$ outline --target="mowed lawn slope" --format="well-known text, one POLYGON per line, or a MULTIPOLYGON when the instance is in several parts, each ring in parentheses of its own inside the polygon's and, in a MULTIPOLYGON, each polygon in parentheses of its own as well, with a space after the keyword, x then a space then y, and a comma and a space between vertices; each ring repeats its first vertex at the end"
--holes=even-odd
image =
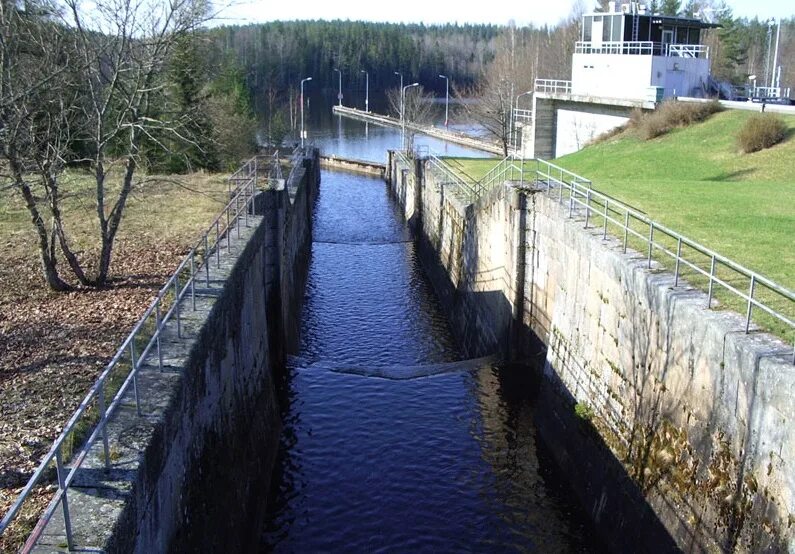
MULTIPOLYGON (((646 213, 653 219, 683 234, 790 289, 795 289, 795 116, 783 116, 789 131, 786 141, 767 150, 751 154, 742 154, 736 144, 736 137, 743 124, 753 113, 733 110, 715 114, 704 122, 676 130, 655 139, 643 142, 630 130, 576 153, 559 158, 553 162, 594 181, 594 187, 646 213)), ((496 165, 495 160, 456 158, 447 160, 461 174, 478 180, 496 165)), ((528 171, 536 164, 527 162, 528 171)))
POLYGON ((795 116, 782 116, 790 130, 785 142, 763 151, 751 154, 741 154, 736 144, 737 134, 751 112, 726 111, 714 115, 702 123, 676 130, 654 140, 642 141, 629 131, 573 154, 557 159, 555 163, 591 179, 596 188, 648 213, 650 217, 791 289, 795 289, 795 137, 795 116))

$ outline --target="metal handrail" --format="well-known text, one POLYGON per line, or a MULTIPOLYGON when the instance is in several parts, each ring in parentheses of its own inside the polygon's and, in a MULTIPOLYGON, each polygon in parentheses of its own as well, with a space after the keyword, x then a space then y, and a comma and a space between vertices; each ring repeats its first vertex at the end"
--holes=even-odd
POLYGON ((454 172, 447 164, 434 154, 428 154, 427 161, 431 166, 431 170, 438 176, 443 178, 442 182, 437 181, 438 184, 444 184, 453 185, 464 197, 467 201, 475 201, 481 192, 477 183, 469 183, 454 172))
MULTIPOLYGON (((569 214, 572 218, 585 208, 585 228, 589 226, 592 217, 603 217, 603 238, 607 236, 609 222, 618 227, 623 239, 623 250, 627 251, 629 236, 644 240, 649 269, 651 268, 654 251, 658 251, 672 258, 675 264, 674 273, 675 285, 679 283, 682 268, 688 267, 708 279, 708 308, 712 307, 715 285, 720 285, 737 297, 746 302, 745 333, 750 331, 754 309, 759 309, 795 330, 795 319, 779 311, 755 295, 759 287, 764 287, 795 309, 795 292, 748 268, 653 220, 645 213, 595 189, 591 180, 542 159, 523 160, 511 154, 499 162, 475 184, 471 186, 472 192, 469 197, 472 202, 499 182, 512 181, 521 186, 532 184, 552 195, 562 204, 568 202, 569 214), (730 270, 739 276, 750 281, 749 289, 744 292, 717 274, 718 264, 730 270), (683 247, 693 250, 710 262, 710 271, 705 270, 681 251, 683 247), (677 244, 676 252, 669 249, 660 239, 660 235, 666 236, 677 244), (631 226, 632 222, 639 222, 646 227, 640 233, 631 226), (535 169, 527 169, 527 163, 535 164, 535 169)), ((434 163, 444 167, 444 161, 437 158, 434 163)), ((795 365, 795 344, 793 344, 793 365, 795 365)))
MULTIPOLYGON (((719 285, 746 302, 745 332, 749 333, 754 308, 758 308, 795 330, 795 321, 753 295, 759 286, 764 286, 783 300, 795 304, 795 292, 748 268, 653 220, 638 210, 581 182, 579 177, 544 160, 536 159, 535 183, 553 197, 557 192, 557 201, 562 204, 568 201, 569 217, 573 217, 579 208, 584 208, 586 229, 592 216, 601 217, 603 221, 603 235, 606 239, 608 222, 618 227, 623 234, 623 248, 626 253, 629 236, 633 236, 643 241, 647 246, 647 267, 651 268, 654 251, 659 251, 672 258, 675 264, 674 274, 675 284, 679 282, 682 266, 688 267, 708 280, 708 294, 707 307, 711 308, 714 295, 714 285, 719 285), (716 272, 719 263, 750 282, 748 291, 739 290, 726 279, 720 278, 716 272), (682 246, 690 248, 710 261, 710 270, 706 271, 693 260, 687 258, 682 252, 682 246), (655 235, 663 234, 677 243, 675 253, 658 239, 654 239, 655 235), (644 232, 639 232, 630 226, 633 221, 644 225, 644 232), (554 173, 561 175, 574 175, 578 179, 555 178, 554 173), (618 213, 622 217, 614 218, 611 213, 618 213)), ((795 347, 794 343, 792 362, 795 366, 795 347)))
POLYGON ((105 468, 110 468, 110 452, 106 423, 120 405, 131 384, 134 390, 136 410, 141 415, 137 376, 144 360, 156 349, 159 369, 164 369, 160 338, 166 324, 175 317, 177 328, 177 336, 181 337, 180 303, 190 294, 194 310, 196 306, 196 283, 200 272, 204 270, 206 284, 209 288, 209 267, 212 251, 220 268, 220 241, 226 240, 228 249, 233 228, 237 228, 238 238, 241 218, 248 227, 248 216, 256 193, 259 161, 255 155, 228 179, 236 185, 228 202, 157 294, 70 418, 9 510, 0 521, 0 535, 6 530, 18 514, 31 492, 43 479, 50 466, 55 459, 58 489, 21 551, 26 552, 32 549, 60 504, 63 508, 68 547, 74 549, 68 502, 68 490, 77 472, 100 435, 102 439, 105 468), (92 432, 77 451, 72 453, 71 470, 64 459, 64 444, 74 431, 79 420, 85 415, 95 400, 100 417, 94 424, 92 432), (131 367, 123 383, 106 407, 105 388, 111 374, 128 354, 131 367), (154 318, 155 322, 154 330, 140 354, 135 351, 145 325, 154 318), (180 276, 189 270, 188 278, 181 284, 180 276), (173 289, 174 297, 170 304, 167 300, 173 289), (197 264, 197 255, 201 251, 201 263, 197 264))
POLYGON ((709 58, 709 46, 700 44, 672 44, 650 41, 604 41, 600 42, 586 41, 576 41, 575 46, 575 54, 610 54, 633 55, 649 55, 673 57, 709 58))
POLYGON ((709 59, 709 46, 700 44, 669 44, 667 47, 667 55, 671 57, 698 58, 702 58, 709 59))

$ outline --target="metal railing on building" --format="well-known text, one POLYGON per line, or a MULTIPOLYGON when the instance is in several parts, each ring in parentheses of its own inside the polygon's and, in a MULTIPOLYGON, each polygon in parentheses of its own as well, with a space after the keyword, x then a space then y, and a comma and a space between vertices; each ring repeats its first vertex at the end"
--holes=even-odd
POLYGON ((569 80, 539 79, 535 79, 534 87, 534 91, 538 93, 563 94, 570 94, 572 89, 572 82, 569 80))
POLYGON ((671 44, 649 41, 604 41, 600 42, 584 41, 577 41, 575 45, 575 54, 603 54, 626 55, 646 55, 691 58, 709 58, 709 47, 701 44, 671 44))

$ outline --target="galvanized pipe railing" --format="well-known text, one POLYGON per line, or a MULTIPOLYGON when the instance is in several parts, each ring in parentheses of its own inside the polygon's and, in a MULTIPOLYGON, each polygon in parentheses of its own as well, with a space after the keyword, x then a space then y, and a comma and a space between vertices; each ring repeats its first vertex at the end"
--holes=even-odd
MULTIPOLYGON (((712 308, 716 284, 746 303, 744 333, 750 333, 754 310, 758 309, 776 319, 795 332, 795 318, 774 307, 759 297, 759 288, 763 287, 778 299, 777 303, 788 306, 795 314, 795 292, 792 291, 650 218, 642 212, 592 188, 591 182, 543 160, 536 160, 535 183, 562 204, 568 204, 568 217, 583 216, 586 229, 593 217, 602 218, 603 235, 606 239, 609 223, 615 227, 621 237, 623 249, 627 250, 630 237, 640 240, 645 247, 646 266, 651 268, 655 253, 659 253, 672 260, 675 286, 679 285, 683 268, 688 268, 703 278, 707 279, 707 307, 712 308), (683 246, 702 257, 705 263, 709 261, 709 271, 699 265, 692 255, 683 254, 683 246), (742 290, 732 282, 737 279, 749 282, 748 289, 742 290), (731 271, 732 278, 718 276, 719 266, 731 271), (640 230, 633 228, 633 223, 640 226, 640 230), (666 237, 672 245, 665 245, 666 237)), ((795 366, 795 346, 794 342, 792 362, 795 366)))
MULTIPOLYGON (((647 260, 647 265, 650 269, 656 252, 672 260, 675 287, 679 285, 683 269, 688 268, 707 280, 707 306, 712 308, 717 284, 745 303, 744 332, 750 332, 755 311, 759 310, 781 322, 793 332, 793 365, 795 365, 795 314, 795 299, 795 293, 771 280, 651 219, 645 213, 593 188, 591 180, 542 159, 522 160, 511 154, 498 163, 476 183, 461 185, 470 191, 468 198, 473 201, 496 184, 512 181, 521 186, 531 184, 544 190, 560 203, 567 206, 568 217, 583 216, 586 228, 594 220, 602 219, 602 236, 606 239, 609 231, 616 231, 626 252, 630 238, 639 239, 647 260), (786 313, 760 298, 760 290, 765 290, 772 294, 779 304, 789 307, 786 313), (710 269, 699 266, 693 255, 685 253, 685 249, 703 258, 705 264, 709 262, 710 269), (733 273, 733 279, 719 276, 718 269, 723 268, 733 273), (738 279, 748 282, 748 288, 744 290, 731 282, 738 279), (665 245, 665 239, 671 241, 671 247, 665 245), (633 224, 642 227, 640 231, 633 228, 633 224), (613 225, 616 229, 609 229, 607 225, 613 225)), ((436 158, 433 163, 446 173, 452 173, 443 160, 436 158)))
POLYGON ((224 241, 229 249, 231 231, 241 225, 249 226, 249 216, 257 190, 259 162, 256 155, 229 178, 235 188, 224 208, 208 227, 155 297, 71 417, 9 510, 0 521, 0 535, 10 526, 36 486, 49 480, 48 470, 54 461, 58 487, 53 498, 23 547, 23 553, 32 550, 59 505, 63 511, 68 548, 73 549, 74 543, 69 512, 68 492, 77 472, 96 443, 101 437, 103 464, 107 470, 111 465, 111 455, 107 431, 107 421, 120 408, 123 396, 133 387, 136 414, 142 415, 141 402, 137 384, 138 373, 152 353, 156 352, 158 370, 164 370, 161 336, 167 324, 174 319, 178 336, 182 335, 180 304, 189 294, 192 308, 196 309, 196 283, 204 269, 204 285, 210 286, 209 266, 215 253, 215 264, 220 268, 220 253, 224 241), (93 430, 76 451, 71 447, 78 424, 83 418, 88 418, 93 430), (113 381, 115 370, 126 371, 129 358, 129 368, 121 385, 113 391, 111 403, 106 406, 106 393, 116 385, 113 381), (136 349, 142 342, 144 346, 139 354, 136 349), (92 405, 96 406, 96 415, 92 414, 92 405))

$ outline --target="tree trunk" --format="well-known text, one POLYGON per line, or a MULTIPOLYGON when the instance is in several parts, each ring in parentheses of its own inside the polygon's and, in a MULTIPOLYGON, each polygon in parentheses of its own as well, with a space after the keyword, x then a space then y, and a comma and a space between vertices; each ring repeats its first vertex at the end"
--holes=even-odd
POLYGON ((25 183, 20 166, 12 152, 8 154, 9 162, 14 178, 15 185, 22 194, 33 224, 37 233, 40 262, 43 276, 48 287, 54 291, 64 291, 71 290, 71 286, 60 278, 57 269, 57 261, 52 248, 49 233, 36 205, 35 198, 29 186, 25 183))

